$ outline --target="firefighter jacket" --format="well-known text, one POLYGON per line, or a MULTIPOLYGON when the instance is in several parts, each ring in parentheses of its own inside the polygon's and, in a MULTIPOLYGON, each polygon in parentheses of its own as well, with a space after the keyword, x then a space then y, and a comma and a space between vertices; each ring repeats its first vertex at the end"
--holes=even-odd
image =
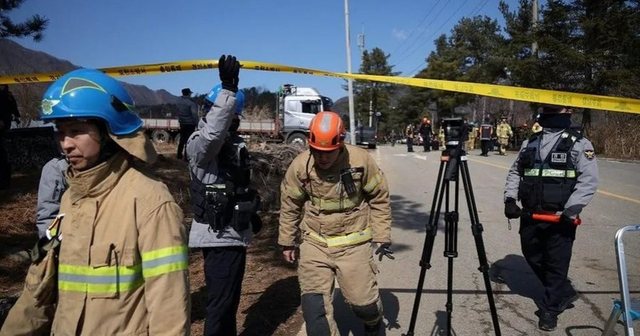
POLYGON ((405 129, 405 136, 408 138, 414 138, 415 134, 415 127, 413 124, 409 124, 405 129))
POLYGON ((513 134, 511 127, 508 123, 504 122, 501 122, 497 127, 496 133, 498 138, 508 138, 514 135, 513 134))
POLYGON ((43 237, 52 220, 58 215, 62 196, 67 187, 66 179, 64 174, 69 165, 65 158, 53 158, 44 165, 41 171, 41 175, 38 189, 37 200, 37 205, 36 222, 39 237, 43 237))
MULTIPOLYGON (((203 202, 205 198, 204 191, 204 185, 210 185, 219 184, 223 175, 219 155, 229 135, 229 127, 234 117, 235 105, 235 94, 223 88, 217 97, 215 102, 205 117, 205 120, 200 122, 198 128, 188 139, 186 152, 189 159, 189 167, 191 178, 197 180, 192 183, 192 191, 191 200, 194 213, 199 211, 204 206, 203 202)), ((196 215, 193 220, 189 235, 189 247, 198 247, 248 246, 253 235, 250 228, 239 231, 235 230, 229 223, 221 231, 213 230, 209 224, 202 217, 196 215)), ((239 136, 235 140, 242 140, 239 136)))
MULTIPOLYGON (((128 154, 121 152, 101 164, 83 172, 67 171, 69 188, 62 197, 60 212, 65 214, 61 225, 62 239, 59 254, 58 279, 58 299, 50 335, 188 335, 190 327, 190 295, 188 275, 188 256, 185 227, 182 223, 183 214, 164 184, 150 178, 130 163, 128 154)), ((25 316, 25 324, 35 329, 46 322, 46 306, 30 317, 25 316)))
MULTIPOLYGON (((316 169, 312 154, 308 151, 302 153, 295 158, 289 167, 281 186, 281 204, 278 243, 283 246, 294 246, 299 234, 305 239, 323 240, 338 237, 365 237, 364 241, 390 243, 391 215, 389 193, 386 179, 374 160, 366 150, 350 145, 345 145, 333 166, 326 170, 316 169), (355 189, 349 195, 346 190, 345 182, 347 178, 341 177, 341 172, 348 174, 355 184, 355 189)), ((362 243, 362 239, 353 243, 362 243)))
POLYGON ((575 218, 591 200, 596 191, 598 183, 598 169, 592 143, 574 131, 562 129, 545 128, 542 132, 536 133, 523 143, 517 159, 512 166, 507 176, 504 195, 505 199, 510 198, 521 200, 524 209, 530 211, 554 212, 558 214, 562 213, 569 217, 575 218))

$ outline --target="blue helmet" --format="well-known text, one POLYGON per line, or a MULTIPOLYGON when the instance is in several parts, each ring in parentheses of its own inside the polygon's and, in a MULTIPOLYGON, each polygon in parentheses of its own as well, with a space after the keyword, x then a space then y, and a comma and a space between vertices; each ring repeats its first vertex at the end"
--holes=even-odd
POLYGON ((76 118, 96 118, 105 121, 111 134, 118 135, 127 135, 135 133, 142 127, 143 122, 133 111, 133 100, 121 84, 113 78, 98 70, 90 69, 77 69, 66 74, 51 84, 44 94, 41 109, 41 119, 45 121, 54 121, 59 119, 76 118))
MULTIPOLYGON (((243 92, 239 90, 236 94, 235 99, 236 97, 235 111, 236 115, 240 115, 242 114, 245 98, 244 94, 243 92)), ((214 103, 219 93, 222 89, 222 88, 221 84, 216 84, 210 91, 207 95, 206 98, 209 102, 214 103)))

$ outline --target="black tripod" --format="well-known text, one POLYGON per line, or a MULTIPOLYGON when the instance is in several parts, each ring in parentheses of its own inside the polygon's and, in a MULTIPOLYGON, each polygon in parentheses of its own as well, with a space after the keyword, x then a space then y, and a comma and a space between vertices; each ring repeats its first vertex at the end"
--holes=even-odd
POLYGON ((501 335, 500 329, 488 271, 489 270, 482 235, 483 228, 479 220, 466 159, 466 152, 462 149, 461 144, 453 148, 448 147, 442 151, 441 160, 429 221, 426 227, 426 236, 420 263, 421 268, 409 329, 406 336, 413 336, 426 272, 432 266, 430 264, 443 197, 445 201, 445 245, 444 256, 448 258, 447 289, 447 300, 446 304, 447 320, 447 335, 451 335, 452 294, 453 276, 453 258, 457 258, 457 236, 459 215, 458 211, 459 199, 459 175, 461 175, 467 204, 470 216, 472 233, 474 237, 480 267, 479 268, 483 275, 487 296, 489 302, 494 329, 497 336, 501 335), (455 182, 454 201, 454 210, 450 211, 450 197, 449 186, 451 181, 455 182))

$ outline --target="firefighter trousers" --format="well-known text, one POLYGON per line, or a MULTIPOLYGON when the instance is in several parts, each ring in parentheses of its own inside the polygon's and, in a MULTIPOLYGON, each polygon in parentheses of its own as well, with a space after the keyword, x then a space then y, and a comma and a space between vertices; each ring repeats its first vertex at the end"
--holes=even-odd
POLYGON ((333 305, 334 281, 337 280, 344 298, 355 314, 366 325, 372 326, 378 324, 382 318, 382 309, 376 276, 378 270, 373 258, 371 246, 369 242, 357 245, 344 247, 325 247, 309 238, 304 240, 300 247, 300 257, 298 269, 298 273, 301 290, 303 315, 305 319, 307 334, 311 336, 316 335, 339 335, 338 329, 333 316, 333 305))

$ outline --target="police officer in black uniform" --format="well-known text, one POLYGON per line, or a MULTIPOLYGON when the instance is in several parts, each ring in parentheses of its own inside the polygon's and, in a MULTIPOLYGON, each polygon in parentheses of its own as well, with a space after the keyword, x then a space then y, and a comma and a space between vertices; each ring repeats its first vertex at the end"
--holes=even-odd
POLYGON ((504 195, 506 218, 520 218, 520 231, 522 251, 525 258, 544 287, 544 297, 536 302, 539 309, 536 314, 539 318, 538 328, 549 332, 557 327, 557 316, 570 306, 579 297, 567 276, 580 212, 591 200, 598 186, 598 170, 593 146, 590 141, 571 128, 571 110, 562 106, 548 105, 542 107, 539 123, 543 128, 542 132, 534 133, 528 140, 524 141, 518 156, 507 176, 504 195), (517 199, 522 203, 522 210, 516 203, 517 199))

